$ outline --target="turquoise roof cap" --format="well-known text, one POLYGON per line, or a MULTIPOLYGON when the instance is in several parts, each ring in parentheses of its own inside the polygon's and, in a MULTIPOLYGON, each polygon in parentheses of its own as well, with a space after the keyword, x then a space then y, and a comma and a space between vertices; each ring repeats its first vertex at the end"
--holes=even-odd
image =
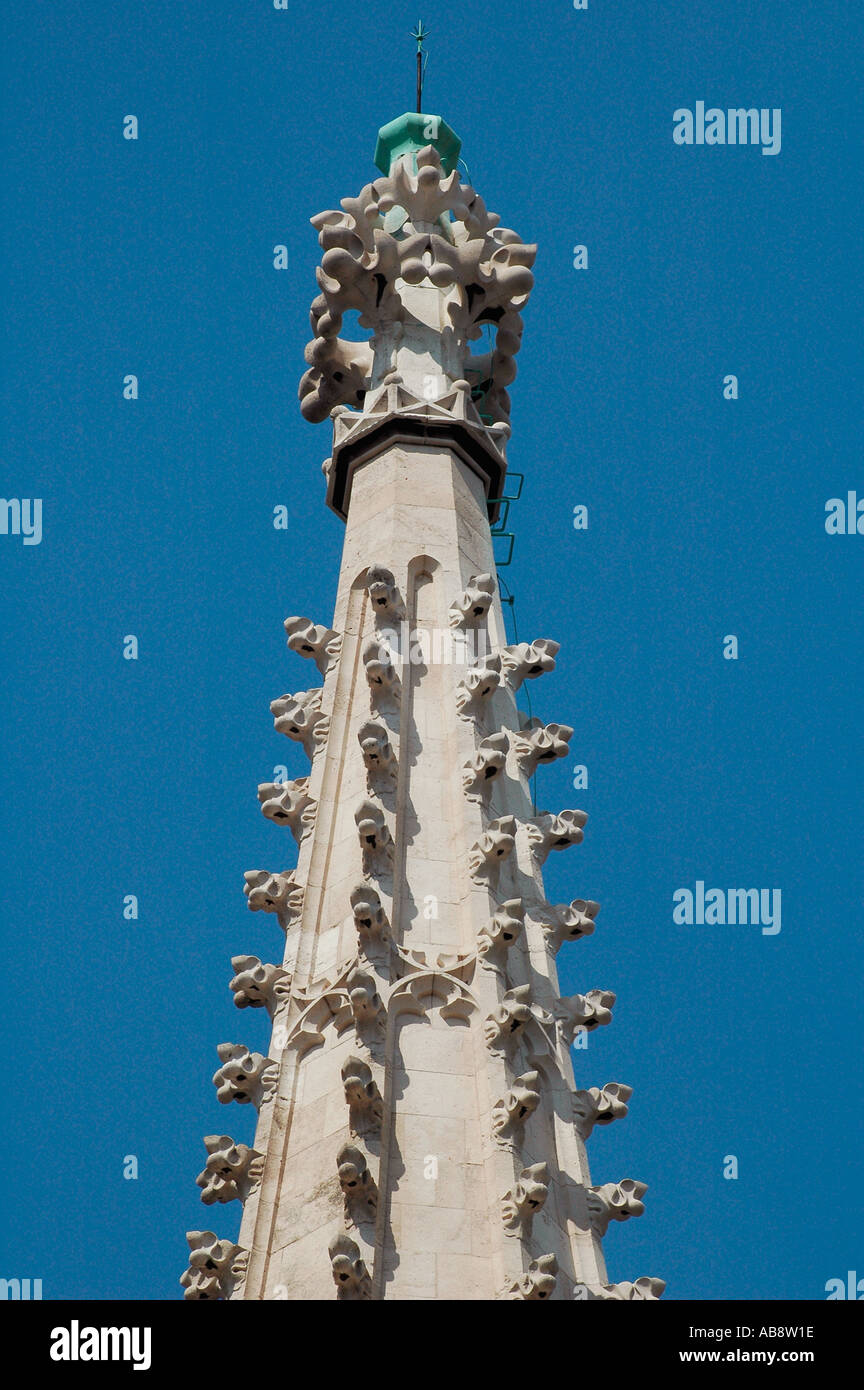
POLYGON ((406 153, 416 154, 420 149, 430 145, 436 149, 440 157, 444 171, 449 174, 455 169, 461 148, 461 141, 449 125, 440 116, 408 112, 379 129, 374 158, 377 167, 383 174, 389 174, 393 162, 406 153))

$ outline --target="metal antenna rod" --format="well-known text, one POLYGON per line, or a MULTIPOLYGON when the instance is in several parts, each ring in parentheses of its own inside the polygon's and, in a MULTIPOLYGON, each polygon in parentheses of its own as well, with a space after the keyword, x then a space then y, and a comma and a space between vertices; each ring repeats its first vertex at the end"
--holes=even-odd
POLYGON ((422 112, 423 62, 424 52, 422 47, 424 40, 429 36, 430 30, 424 30, 422 19, 415 31, 411 31, 411 35, 417 42, 416 69, 417 77, 416 90, 417 110, 418 114, 422 112))

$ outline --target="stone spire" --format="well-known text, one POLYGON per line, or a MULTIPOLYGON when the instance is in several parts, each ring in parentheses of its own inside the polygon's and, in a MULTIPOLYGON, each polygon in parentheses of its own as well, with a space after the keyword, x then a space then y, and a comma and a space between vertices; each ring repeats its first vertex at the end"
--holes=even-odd
POLYGON ((456 169, 460 141, 439 117, 410 113, 382 129, 375 157, 383 176, 313 220, 323 250, 300 400, 306 419, 334 419, 333 451, 325 465, 328 503, 347 523, 333 628, 299 616, 285 620, 289 650, 317 671, 317 684, 273 700, 274 727, 306 750, 310 775, 257 789, 262 812, 297 843, 297 867, 246 873, 248 908, 270 914, 285 936, 281 965, 237 955, 231 985, 237 1006, 267 1009, 273 1024, 267 1057, 233 1041, 218 1046, 217 1099, 257 1107, 254 1147, 208 1135, 206 1167, 198 1179, 204 1203, 243 1202, 239 1244, 193 1231, 185 1297, 252 1299, 656 1299, 662 1280, 609 1284, 600 1243, 609 1223, 641 1214, 645 1185, 630 1179, 593 1186, 585 1150, 593 1129, 626 1115, 630 1087, 574 1078, 570 1049, 576 1035, 610 1023, 615 995, 602 988, 560 998, 555 957, 595 930, 597 903, 547 903, 541 872, 547 855, 579 845, 587 817, 579 809, 536 813, 528 784, 539 765, 567 755, 571 727, 526 719, 517 706, 522 685, 553 672, 558 644, 547 638, 507 645, 490 534, 506 470, 509 398, 536 249, 502 226, 456 169), (340 339, 343 316, 355 309, 369 344, 340 339), (471 352, 486 324, 494 334, 491 352, 471 352))

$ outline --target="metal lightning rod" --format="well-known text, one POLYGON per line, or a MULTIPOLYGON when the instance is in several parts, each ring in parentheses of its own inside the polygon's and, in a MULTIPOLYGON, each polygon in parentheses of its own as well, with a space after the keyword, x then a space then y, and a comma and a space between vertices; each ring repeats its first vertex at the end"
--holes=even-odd
POLYGON ((416 69, 417 78, 416 85, 417 114, 422 113, 423 63, 424 54, 423 41, 429 36, 430 30, 424 30, 422 19, 415 30, 411 32, 411 36, 417 41, 416 69))

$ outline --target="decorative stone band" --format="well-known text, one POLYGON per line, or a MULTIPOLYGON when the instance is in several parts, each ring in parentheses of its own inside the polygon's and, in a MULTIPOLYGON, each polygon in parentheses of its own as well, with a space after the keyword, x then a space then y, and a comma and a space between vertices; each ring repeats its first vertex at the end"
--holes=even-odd
POLYGON ((509 424, 485 425, 471 404, 469 382, 461 380, 454 383, 452 391, 433 402, 425 401, 397 382, 383 387, 377 397, 370 397, 362 414, 342 406, 334 412, 334 438, 331 457, 324 462, 323 468, 327 481, 327 505, 343 519, 347 519, 354 473, 368 460, 390 447, 425 445, 436 448, 449 448, 473 472, 481 478, 489 501, 487 509, 490 522, 494 524, 498 517, 506 472, 506 440, 510 432, 509 424), (383 399, 387 408, 383 411, 377 408, 383 399))

